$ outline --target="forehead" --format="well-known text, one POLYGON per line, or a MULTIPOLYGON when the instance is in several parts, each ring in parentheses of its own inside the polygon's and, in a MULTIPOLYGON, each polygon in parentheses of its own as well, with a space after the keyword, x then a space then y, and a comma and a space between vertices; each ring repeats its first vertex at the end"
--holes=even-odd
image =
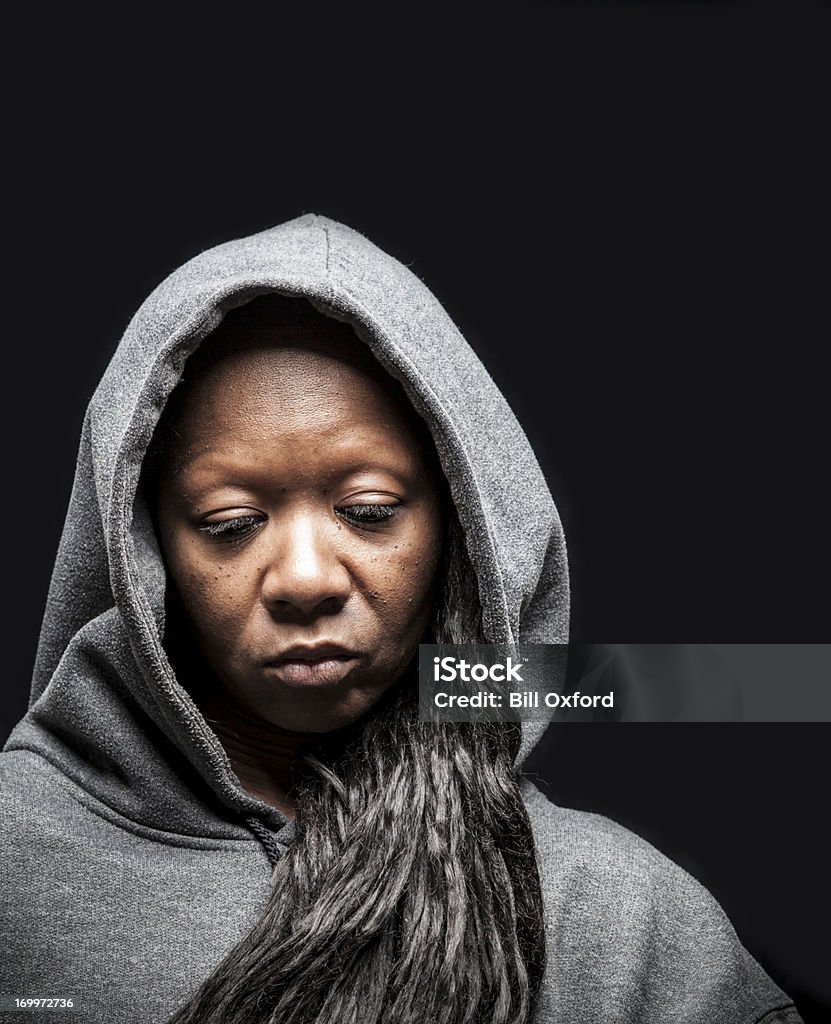
POLYGON ((318 429, 335 422, 342 428, 352 423, 365 428, 374 424, 393 433, 409 434, 415 414, 403 392, 391 378, 368 372, 360 361, 352 360, 341 350, 318 344, 307 346, 293 342, 289 345, 251 346, 227 352, 191 381, 179 400, 178 419, 179 432, 185 435, 217 430, 284 432, 295 428, 300 431, 318 429))
POLYGON ((311 311, 280 318, 272 305, 230 320, 206 340, 187 363, 180 386, 175 390, 160 422, 156 441, 164 450, 166 462, 180 465, 221 436, 244 447, 269 438, 296 449, 311 444, 342 443, 347 432, 354 442, 372 445, 381 436, 390 443, 427 453, 431 462, 435 453, 425 425, 412 406, 400 385, 388 375, 348 325, 311 311))

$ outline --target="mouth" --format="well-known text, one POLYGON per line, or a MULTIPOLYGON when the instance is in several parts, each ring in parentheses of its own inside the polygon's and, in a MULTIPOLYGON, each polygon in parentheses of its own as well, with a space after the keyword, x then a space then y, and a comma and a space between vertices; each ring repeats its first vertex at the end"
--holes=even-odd
POLYGON ((286 649, 278 655, 265 661, 264 666, 270 676, 289 686, 334 686, 341 682, 357 664, 359 659, 358 653, 342 646, 330 643, 320 643, 311 645, 297 645, 286 649))

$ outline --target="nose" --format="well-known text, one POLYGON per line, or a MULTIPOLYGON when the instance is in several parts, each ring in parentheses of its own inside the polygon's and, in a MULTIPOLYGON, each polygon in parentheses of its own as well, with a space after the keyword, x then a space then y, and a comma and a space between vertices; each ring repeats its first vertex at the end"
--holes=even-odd
POLYGON ((288 611, 293 609, 306 615, 316 612, 325 613, 337 610, 347 599, 351 591, 351 580, 348 570, 341 560, 329 534, 330 524, 318 522, 315 516, 307 514, 297 514, 269 523, 273 539, 270 548, 270 556, 263 573, 261 587, 263 602, 273 611, 288 611))

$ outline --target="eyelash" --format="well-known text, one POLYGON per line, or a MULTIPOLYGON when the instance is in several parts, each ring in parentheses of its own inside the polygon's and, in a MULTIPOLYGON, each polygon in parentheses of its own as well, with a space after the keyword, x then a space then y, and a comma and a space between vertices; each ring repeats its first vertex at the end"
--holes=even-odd
POLYGON ((227 520, 200 524, 199 529, 213 539, 224 541, 241 541, 253 534, 258 526, 265 522, 261 517, 250 515, 227 520))
MULTIPOLYGON (((265 520, 259 516, 249 515, 221 521, 200 524, 198 528, 213 539, 225 542, 243 541, 253 534, 265 520)), ((400 504, 359 504, 339 507, 335 509, 336 514, 351 525, 361 528, 380 524, 396 515, 401 507, 400 504)))
POLYGON ((383 522, 393 517, 401 509, 401 504, 357 504, 334 509, 337 514, 351 524, 360 526, 364 524, 375 525, 383 522))

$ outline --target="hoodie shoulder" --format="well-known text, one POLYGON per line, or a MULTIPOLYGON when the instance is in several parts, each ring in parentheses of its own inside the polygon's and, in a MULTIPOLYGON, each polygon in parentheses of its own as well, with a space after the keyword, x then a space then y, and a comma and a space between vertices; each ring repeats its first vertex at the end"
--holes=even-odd
POLYGON ((162 1021, 191 993, 257 919, 269 894, 270 862, 258 841, 192 837, 163 832, 126 820, 94 799, 38 754, 18 749, 0 752, 0 878, 0 932, 6 940, 0 962, 0 991, 10 993, 72 995, 86 1020, 162 1021))
POLYGON ((768 977, 742 945, 723 910, 704 886, 642 838, 603 816, 553 805, 527 778, 521 786, 536 843, 546 918, 547 969, 535 1022, 545 1024, 549 1021, 601 1024, 614 1021, 680 1021, 703 1024, 792 1024, 801 1021, 791 1001, 768 977))

